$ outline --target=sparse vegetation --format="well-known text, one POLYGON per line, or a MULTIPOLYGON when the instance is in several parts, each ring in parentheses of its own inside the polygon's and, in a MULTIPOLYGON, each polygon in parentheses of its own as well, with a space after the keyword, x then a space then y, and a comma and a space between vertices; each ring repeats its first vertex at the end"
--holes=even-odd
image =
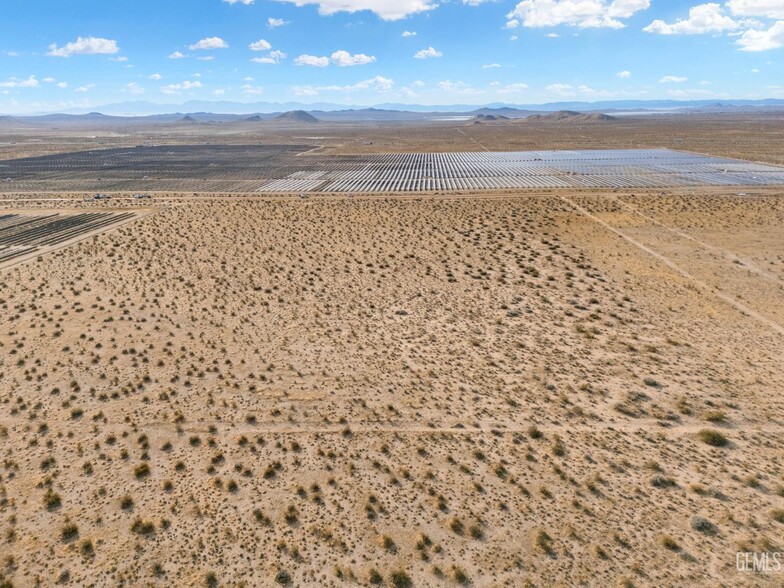
POLYGON ((721 432, 710 429, 702 429, 699 433, 700 440, 704 443, 714 447, 724 447, 728 445, 729 441, 721 432))
MULTIPOLYGON (((784 272, 779 247, 784 201, 762 185, 747 199, 730 190, 606 190, 473 193, 294 198, 236 194, 261 180, 237 164, 236 178, 216 182, 203 129, 220 130, 241 161, 250 144, 278 141, 293 145, 286 161, 297 162, 306 134, 269 133, 231 122, 195 124, 186 139, 162 123, 152 134, 129 124, 122 134, 52 140, 49 149, 117 147, 101 167, 102 182, 144 142, 160 143, 161 157, 177 143, 197 143, 206 155, 195 192, 160 192, 148 203, 117 196, 111 202, 85 203, 70 193, 25 194, 6 184, 5 211, 22 207, 27 216, 121 208, 153 213, 3 270, 0 286, 0 447, 0 582, 117 585, 338 585, 352 586, 545 585, 595 582, 674 585, 728 582, 725 567, 707 565, 710 548, 778 550, 784 480, 776 468, 782 450, 774 391, 784 387, 780 342, 767 325, 716 296, 716 291, 776 323, 784 306, 768 293, 784 272), (701 279, 706 289, 605 227, 602 221, 701 279), (715 254, 678 232, 744 257, 742 270, 715 254), (755 250, 739 238, 753 234, 755 250)), ((323 152, 369 151, 345 125, 324 125, 323 152)), ((392 123, 373 130, 378 150, 412 147, 392 123)), ((470 140, 445 121, 430 128, 445 151, 470 140)), ((503 139, 510 150, 532 149, 542 138, 508 122, 518 132, 503 139)), ((14 129, 0 151, 40 149, 14 129)), ((166 170, 167 186, 188 172, 179 164, 166 170)), ((711 149, 733 149, 723 130, 711 149)), ((605 139, 583 129, 598 148, 605 139)), ((475 138, 495 151, 487 134, 475 138)), ((468 135, 488 130, 461 126, 468 135)), ((685 135, 684 153, 695 146, 685 135)), ((142 180, 129 176, 119 186, 142 180)))

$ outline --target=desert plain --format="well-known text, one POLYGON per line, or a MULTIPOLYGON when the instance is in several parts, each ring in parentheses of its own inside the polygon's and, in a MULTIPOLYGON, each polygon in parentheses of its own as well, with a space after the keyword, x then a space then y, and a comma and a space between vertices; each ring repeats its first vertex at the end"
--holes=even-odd
MULTIPOLYGON (((2 586, 619 586, 781 586, 784 576, 738 570, 738 553, 784 552, 784 203, 782 187, 696 187, 656 190, 536 190, 368 195, 265 195, 228 189, 145 189, 153 197, 137 201, 130 190, 100 201, 68 178, 31 191, 0 184, 0 215, 133 214, 6 262, 0 269, 0 580, 2 586)), ((633 117, 613 124, 339 124, 198 124, 116 128, 17 128, 4 130, 0 160, 11 167, 15 159, 153 142, 166 145, 304 145, 320 154, 549 149, 667 148, 774 164, 784 163, 784 118, 773 115, 633 117)))

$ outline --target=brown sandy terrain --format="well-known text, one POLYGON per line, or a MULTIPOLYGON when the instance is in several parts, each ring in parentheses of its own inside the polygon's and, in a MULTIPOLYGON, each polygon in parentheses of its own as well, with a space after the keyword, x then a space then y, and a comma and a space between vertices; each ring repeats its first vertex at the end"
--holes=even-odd
POLYGON ((497 121, 474 126, 470 121, 392 123, 354 123, 282 124, 278 121, 141 125, 105 128, 100 126, 87 129, 77 127, 41 128, 0 127, 0 160, 81 150, 131 146, 143 144, 250 144, 295 144, 312 143, 323 146, 319 153, 353 154, 357 153, 478 151, 485 147, 497 151, 562 149, 663 148, 685 150, 713 155, 784 164, 784 116, 779 111, 759 115, 739 113, 636 116, 623 116, 609 123, 567 124, 557 121, 536 122, 523 120, 497 121))
MULTIPOLYGON (((152 213, 0 272, 0 493, 2 578, 14 586, 374 586, 779 586, 783 577, 739 573, 735 552, 784 550, 784 295, 784 201, 779 190, 699 190, 666 192, 600 192, 367 198, 174 195, 144 204, 152 213)), ((83 204, 76 195, 49 194, 36 201, 2 202, 3 210, 81 209, 124 210, 143 206, 122 200, 83 204)))

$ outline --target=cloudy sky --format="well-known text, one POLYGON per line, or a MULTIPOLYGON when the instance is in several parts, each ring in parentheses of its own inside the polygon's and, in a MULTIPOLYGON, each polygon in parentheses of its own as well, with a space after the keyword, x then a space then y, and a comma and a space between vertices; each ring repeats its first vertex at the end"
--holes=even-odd
POLYGON ((536 103, 561 100, 784 98, 784 0, 732 0, 699 4, 691 0, 335 0, 121 0, 61 0, 42 3, 25 0, 2 0, 0 47, 0 112, 15 113, 45 111, 136 100, 176 104, 191 100, 332 102, 365 105, 393 102, 428 104, 536 103))

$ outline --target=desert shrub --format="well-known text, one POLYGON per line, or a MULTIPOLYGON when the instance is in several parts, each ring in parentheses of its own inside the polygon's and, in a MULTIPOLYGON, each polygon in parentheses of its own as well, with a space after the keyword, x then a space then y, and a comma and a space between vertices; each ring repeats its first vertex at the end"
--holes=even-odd
POLYGON ((69 542, 75 540, 78 536, 79 533, 77 525, 70 523, 66 523, 61 530, 61 538, 63 542, 69 542))
POLYGON ((551 537, 543 530, 539 530, 536 534, 535 538, 535 542, 536 546, 546 553, 552 553, 551 537))
POLYGON ((676 482, 672 479, 664 476, 656 475, 651 480, 651 485, 658 488, 667 488, 676 486, 676 482))
POLYGON ((723 434, 718 431, 710 429, 703 429, 698 434, 701 441, 713 447, 724 447, 728 445, 729 441, 723 434))
POLYGON ((720 423, 725 421, 726 417, 725 413, 722 411, 709 411, 704 414, 704 419, 711 422, 720 423))
POLYGON ((402 570, 398 570, 391 573, 389 579, 389 583, 395 588, 409 588, 413 586, 413 583, 410 577, 402 570))
POLYGON ((660 542, 662 546, 669 550, 674 551, 679 551, 680 547, 677 541, 672 537, 668 535, 665 535, 660 538, 660 542))
POLYGON ((43 500, 45 507, 49 512, 55 510, 61 506, 61 497, 50 489, 48 489, 43 498, 43 500))
POLYGON ((456 583, 463 585, 469 584, 470 581, 466 573, 459 567, 453 565, 451 572, 452 577, 456 583))
POLYGON ((134 476, 140 480, 144 479, 150 475, 150 466, 146 463, 141 463, 135 467, 134 472, 134 476))
POLYGON ((153 534, 155 530, 155 525, 150 521, 146 521, 138 518, 134 520, 134 521, 131 527, 131 531, 136 534, 147 536, 153 534))
POLYGON ((455 534, 459 535, 463 535, 464 531, 464 526, 462 522, 457 518, 453 518, 449 523, 449 527, 455 534))
POLYGON ((94 545, 90 539, 86 539, 82 541, 80 547, 80 551, 84 557, 92 557, 94 554, 94 545))
POLYGON ((691 528, 701 533, 712 535, 716 534, 718 531, 718 529, 715 524, 714 524, 704 517, 694 515, 691 520, 691 528))

